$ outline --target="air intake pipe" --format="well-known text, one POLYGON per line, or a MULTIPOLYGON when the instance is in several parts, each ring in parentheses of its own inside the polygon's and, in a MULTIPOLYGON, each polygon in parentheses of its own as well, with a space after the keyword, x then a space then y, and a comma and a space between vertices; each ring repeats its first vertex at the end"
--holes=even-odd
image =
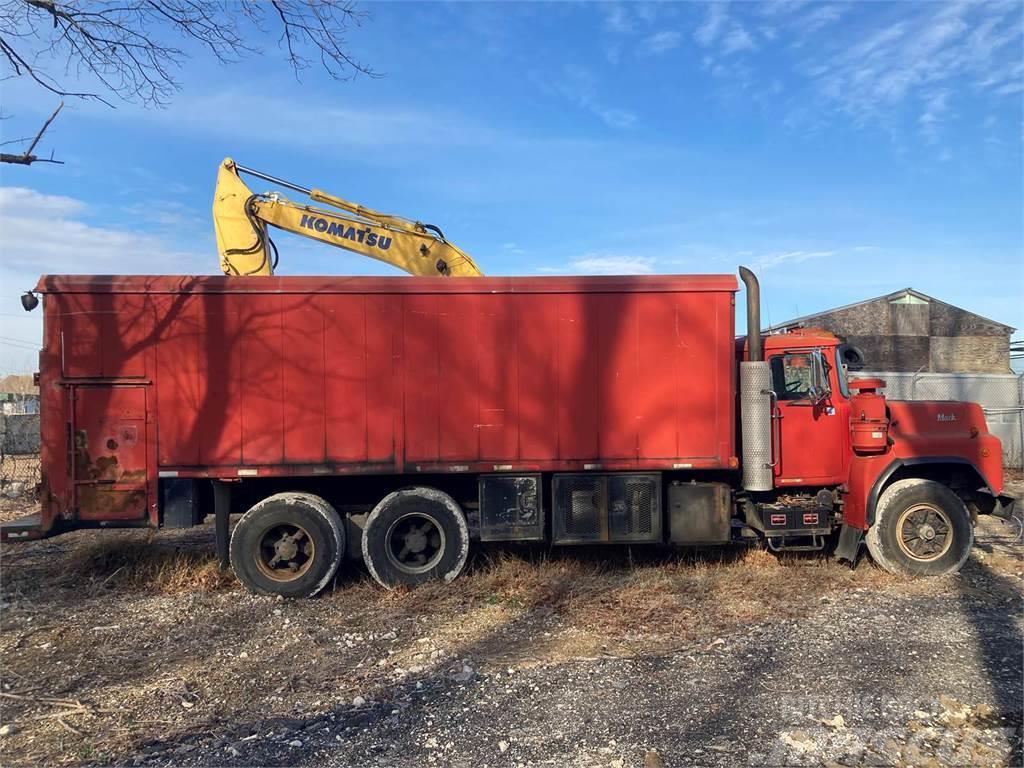
POLYGON ((739 272, 746 289, 747 325, 747 360, 739 362, 740 384, 740 409, 742 456, 742 483, 745 490, 752 491, 767 491, 773 488, 772 437, 772 385, 769 364, 763 360, 763 349, 760 331, 760 294, 758 279, 751 270, 740 266, 739 272))

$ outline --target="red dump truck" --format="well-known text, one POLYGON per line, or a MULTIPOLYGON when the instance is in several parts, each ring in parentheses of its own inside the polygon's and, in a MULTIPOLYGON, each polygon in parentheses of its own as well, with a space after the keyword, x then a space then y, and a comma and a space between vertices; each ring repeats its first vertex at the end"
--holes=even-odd
POLYGON ((248 587, 261 593, 308 597, 330 583, 344 560, 359 559, 386 588, 459 575, 473 541, 543 542, 555 545, 608 543, 696 545, 765 542, 773 551, 832 549, 852 563, 863 539, 878 564, 897 572, 935 574, 956 571, 969 555, 977 513, 1008 514, 1013 504, 1002 492, 1001 450, 976 403, 887 401, 883 381, 848 379, 839 338, 820 330, 761 337, 757 278, 741 268, 746 288, 748 335, 735 338, 736 279, 733 275, 487 278, 46 276, 34 290, 43 296, 44 340, 40 360, 42 462, 41 515, 2 526, 2 539, 38 538, 81 528, 186 527, 214 515, 218 552, 248 587), (243 514, 229 534, 229 515, 243 514))

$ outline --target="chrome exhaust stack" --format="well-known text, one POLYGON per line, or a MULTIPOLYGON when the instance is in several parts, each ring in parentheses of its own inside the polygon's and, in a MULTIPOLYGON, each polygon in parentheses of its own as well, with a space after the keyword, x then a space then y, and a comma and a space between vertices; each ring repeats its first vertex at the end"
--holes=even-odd
POLYGON ((741 441, 742 461, 742 484, 744 489, 750 491, 768 491, 773 489, 772 434, 772 384, 769 366, 763 359, 763 349, 760 331, 760 294, 758 279, 751 270, 741 266, 738 271, 746 289, 748 359, 739 363, 741 441))

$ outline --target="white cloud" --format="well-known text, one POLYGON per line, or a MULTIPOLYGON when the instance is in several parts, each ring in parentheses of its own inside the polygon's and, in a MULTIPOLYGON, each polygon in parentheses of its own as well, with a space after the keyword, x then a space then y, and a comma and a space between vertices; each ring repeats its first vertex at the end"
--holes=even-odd
POLYGON ((926 97, 923 111, 918 120, 921 127, 921 133, 929 143, 934 144, 939 141, 941 124, 945 120, 948 109, 948 103, 949 91, 941 90, 932 93, 926 97))
POLYGON ((637 119, 635 114, 626 110, 599 107, 593 110, 609 127, 616 128, 628 128, 636 123, 637 119))
POLYGON ((710 46, 716 41, 728 18, 727 3, 721 2, 711 2, 708 7, 704 22, 697 29, 694 34, 695 40, 704 47, 710 46))
POLYGON ((554 274, 581 274, 604 275, 629 274, 651 274, 654 270, 656 259, 652 257, 628 255, 588 253, 572 261, 565 267, 547 266, 538 268, 539 272, 554 274))
MULTIPOLYGON (((42 332, 42 312, 23 314, 17 297, 20 293, 33 287, 41 274, 80 273, 94 274, 217 273, 217 261, 211 236, 207 253, 170 246, 163 237, 123 228, 91 225, 82 219, 89 215, 90 207, 84 201, 65 196, 47 194, 25 187, 0 187, 0 243, 3 247, 0 268, 0 311, 14 316, 4 316, 6 336, 38 343, 42 332)), ((0 344, 0 371, 32 371, 36 366, 35 355, 10 344, 0 344)))
POLYGON ((661 54, 671 50, 679 46, 682 37, 679 32, 672 30, 661 30, 647 37, 642 43, 641 50, 646 53, 653 55, 661 54))
POLYGON ((829 257, 835 255, 836 251, 781 251, 764 254, 755 260, 753 270, 763 272, 786 264, 799 263, 829 257))
POLYGON ((743 27, 736 25, 728 32, 722 42, 722 48, 723 54, 727 55, 737 52, 756 49, 756 45, 750 35, 743 27))
POLYGON ((830 5, 820 5, 815 8, 795 21, 796 28, 804 35, 812 35, 821 29, 839 20, 850 6, 830 5))
POLYGON ((465 115, 455 115, 443 110, 380 104, 365 107, 337 106, 327 99, 291 99, 232 88, 204 94, 187 93, 177 97, 171 110, 148 110, 130 106, 115 110, 100 110, 86 106, 92 116, 123 121, 126 117, 157 123, 165 130, 240 141, 321 147, 332 146, 367 148, 432 146, 485 146, 506 139, 506 135, 465 115))
POLYGON ((781 16, 792 13, 801 8, 809 4, 812 0, 765 0, 755 5, 757 10, 761 15, 770 17, 781 16))
POLYGON ((791 129, 811 134, 837 118, 856 127, 881 130, 899 145, 908 145, 907 131, 917 133, 938 153, 946 125, 976 112, 979 100, 1018 99, 1024 91, 1024 60, 1021 56, 1021 30, 1024 26, 1024 6, 1018 2, 899 3, 883 8, 875 3, 870 13, 859 14, 856 24, 842 24, 855 6, 849 3, 810 3, 777 0, 729 10, 724 4, 710 4, 694 37, 707 51, 701 68, 722 82, 717 93, 723 97, 739 94, 762 104, 766 110, 782 108, 781 122, 791 129), (750 64, 750 52, 764 48, 780 65, 770 71, 750 64), (770 97, 783 92, 801 96, 784 100, 770 97), (793 69, 782 75, 787 59, 793 69))
POLYGON ((617 67, 621 61, 622 51, 622 44, 618 42, 610 45, 605 48, 605 58, 613 67, 617 67))
POLYGON ((554 84, 555 90, 573 104, 592 113, 598 117, 609 127, 619 129, 629 127, 636 123, 636 115, 627 110, 609 106, 598 97, 598 80, 588 69, 575 65, 568 65, 563 68, 562 76, 554 84))
MULTIPOLYGON (((972 78, 980 89, 1000 95, 1004 85, 1021 81, 1018 73, 1002 59, 1009 58, 1019 64, 1019 55, 1009 46, 1019 39, 1020 11, 1009 6, 980 3, 959 5, 908 5, 914 12, 909 17, 873 30, 836 57, 829 50, 805 62, 802 69, 825 97, 861 123, 885 117, 892 107, 912 98, 933 101, 935 93, 946 92, 963 78, 972 78)), ((921 124, 935 124, 947 107, 944 102, 939 110, 927 109, 921 124)))
POLYGON ((606 6, 605 23, 606 28, 610 31, 619 34, 627 34, 633 31, 634 26, 632 19, 624 6, 616 4, 610 4, 606 6))
POLYGON ((20 187, 0 187, 0 216, 6 217, 12 213, 24 211, 35 217, 65 217, 74 215, 84 212, 88 206, 82 201, 64 196, 44 194, 32 189, 20 187))
POLYGON ((0 234, 3 244, 3 272, 8 273, 32 274, 49 273, 189 273, 198 271, 214 273, 216 258, 212 248, 208 257, 201 257, 197 252, 169 247, 163 239, 146 233, 120 228, 93 226, 79 219, 89 208, 84 202, 73 198, 43 194, 31 189, 19 187, 2 187, 0 191, 0 234))

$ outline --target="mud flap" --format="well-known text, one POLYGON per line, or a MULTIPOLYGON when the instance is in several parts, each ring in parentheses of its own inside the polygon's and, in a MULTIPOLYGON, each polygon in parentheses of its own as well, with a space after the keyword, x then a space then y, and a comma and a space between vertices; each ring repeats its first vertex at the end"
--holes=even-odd
POLYGON ((1015 514, 1018 500, 1016 498, 1004 495, 1000 495, 995 498, 995 502, 990 513, 991 515, 1004 520, 1010 520, 1015 514))
POLYGON ((841 529, 838 543, 833 556, 838 560, 845 560, 849 562, 851 567, 855 565, 863 534, 861 529, 844 524, 841 529))

